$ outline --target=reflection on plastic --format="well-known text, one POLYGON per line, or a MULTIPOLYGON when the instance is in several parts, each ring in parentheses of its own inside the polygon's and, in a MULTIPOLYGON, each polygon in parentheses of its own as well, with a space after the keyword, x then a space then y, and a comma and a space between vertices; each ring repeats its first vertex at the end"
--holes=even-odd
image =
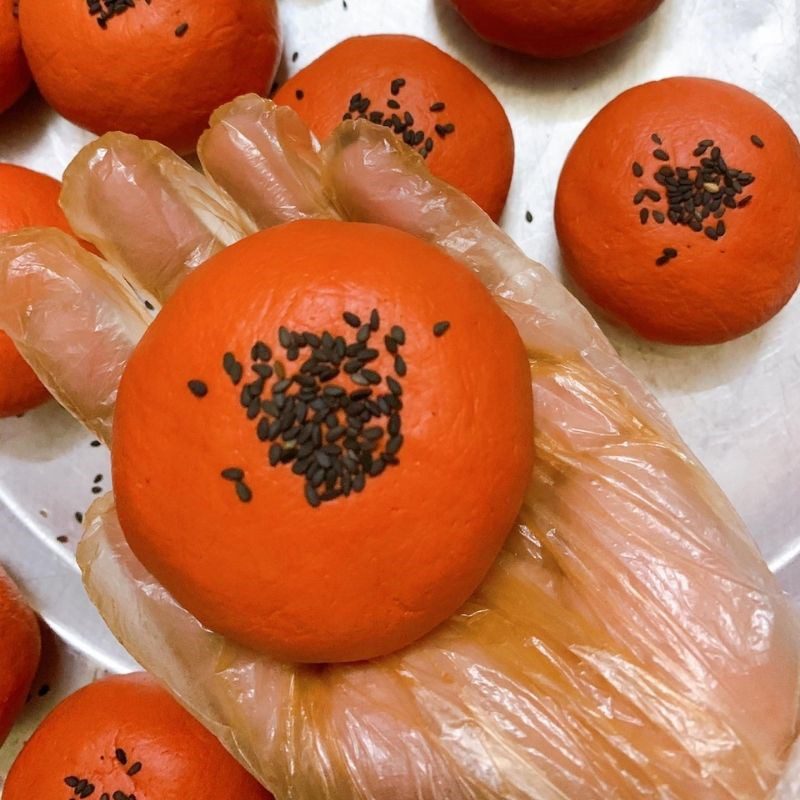
MULTIPOLYGON (((216 137, 207 135, 203 161, 210 175, 255 218, 279 220, 315 213, 393 225, 441 245, 478 273, 517 325, 527 345, 535 396, 537 465, 520 519, 491 575, 463 610, 431 635, 402 652, 366 665, 295 667, 252 654, 203 629, 133 559, 117 523, 111 497, 95 503, 79 553, 87 588, 109 625, 140 662, 159 676, 281 800, 592 800, 656 798, 663 800, 763 800, 775 789, 797 729, 800 657, 797 620, 727 500, 686 450, 660 408, 622 364, 588 314, 544 268, 528 259, 469 200, 427 175, 423 162, 380 127, 346 122, 321 149, 318 168, 288 164, 285 174, 269 166, 273 180, 260 195, 254 172, 280 161, 286 142, 298 139, 298 120, 262 101, 246 98, 248 126, 254 112, 276 136, 237 135, 237 106, 214 117, 233 133, 220 138, 227 156, 215 158, 216 137), (238 162, 229 148, 242 148, 238 162)), ((93 404, 85 395, 71 405, 79 416, 93 404)), ((39 333, 28 348, 47 351, 47 338, 39 333)), ((789 775, 781 800, 795 797, 789 775)), ((0 304, 0 327, 9 314, 0 304)), ((1 257, 0 278, 9 267, 1 257)))

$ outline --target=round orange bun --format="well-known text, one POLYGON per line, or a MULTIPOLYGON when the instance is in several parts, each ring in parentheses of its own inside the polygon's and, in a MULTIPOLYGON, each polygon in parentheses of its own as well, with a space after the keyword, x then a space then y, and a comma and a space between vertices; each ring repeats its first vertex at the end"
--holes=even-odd
MULTIPOLYGON (((49 177, 25 168, 9 164, 0 164, 0 234, 32 226, 45 226, 56 227, 70 233, 68 223, 58 204, 61 183, 49 177)), ((49 397, 48 393, 19 354, 10 339, 0 331, 0 418, 20 414, 41 404, 49 397)))
POLYGON ((115 129, 160 141, 183 154, 193 150, 214 108, 247 92, 265 93, 270 86, 281 54, 275 0, 227 0, 218 3, 187 0, 135 0, 135 5, 106 19, 105 0, 96 14, 83 2, 50 3, 46 0, 25 0, 19 9, 23 44, 36 84, 49 103, 67 119, 99 134, 115 129))
POLYGON ((22 48, 19 27, 15 10, 15 0, 0 0, 0 113, 6 110, 18 100, 27 89, 31 82, 31 77, 22 48))
POLYGON ((635 87, 616 98, 591 121, 570 152, 560 177, 555 206, 556 226, 567 269, 577 284, 608 317, 649 339, 676 344, 716 344, 750 332, 774 316, 792 296, 800 280, 800 227, 797 223, 797 209, 800 205, 800 142, 784 120, 764 102, 744 90, 722 82, 697 78, 672 78, 635 87))
POLYGON ((483 38, 497 45, 542 58, 559 58, 579 55, 619 38, 657 9, 663 0, 557 0, 451 0, 471 27, 483 38))
POLYGON ((275 102, 293 107, 319 138, 324 139, 345 118, 365 117, 388 126, 393 119, 392 129, 425 156, 432 172, 467 194, 493 218, 498 220, 506 201, 514 166, 514 142, 510 124, 503 108, 489 88, 468 68, 428 42, 415 37, 402 35, 374 35, 349 38, 329 50, 286 82, 275 94, 275 102))
POLYGON ((41 724, 13 764, 4 789, 4 800, 58 800, 138 798, 142 800, 216 800, 221 797, 243 800, 271 800, 271 796, 232 758, 217 740, 148 675, 141 673, 107 678, 85 687, 64 700, 41 724))
POLYGON ((302 221, 263 231, 229 248, 192 274, 166 306, 135 351, 121 382, 114 429, 113 470, 119 520, 133 552, 185 608, 211 629, 284 661, 340 663, 384 655, 413 642, 455 612, 484 578, 515 520, 532 468, 532 400, 527 354, 514 327, 470 270, 432 246, 391 228, 357 223, 302 221))
POLYGON ((23 707, 39 664, 41 644, 38 622, 33 612, 25 602, 17 588, 4 570, 0 566, 0 746, 6 738, 16 718, 23 707))

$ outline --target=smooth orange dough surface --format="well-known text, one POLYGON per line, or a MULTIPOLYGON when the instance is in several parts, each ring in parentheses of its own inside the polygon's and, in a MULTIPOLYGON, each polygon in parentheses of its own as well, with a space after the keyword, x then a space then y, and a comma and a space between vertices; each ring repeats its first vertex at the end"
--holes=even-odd
MULTIPOLYGON (((67 221, 58 204, 58 200, 61 186, 59 182, 43 174, 11 164, 0 164, 0 234, 32 226, 53 226, 70 233, 67 221)), ((32 370, 19 354, 8 336, 0 330, 0 417, 19 415, 39 405, 48 399, 49 395, 32 370)))
POLYGON ((467 67, 427 41, 412 36, 398 35, 374 35, 349 38, 333 47, 282 85, 275 94, 275 102, 293 107, 320 139, 327 137, 348 112, 355 118, 380 112, 389 120, 394 113, 404 122, 408 112, 414 121, 407 129, 424 136, 413 145, 419 152, 429 138, 432 147, 426 160, 431 171, 468 195, 494 219, 498 219, 505 205, 514 167, 514 142, 510 124, 503 108, 488 86, 467 67), (370 102, 363 112, 351 108, 351 99, 357 94, 370 102), (454 125, 453 132, 437 131, 437 126, 454 125), (393 84, 398 78, 405 82, 392 92, 393 84), (437 103, 445 106, 437 111, 437 103))
MULTIPOLYGON (((789 301, 800 281, 800 229, 797 210, 800 205, 800 141, 779 114, 753 94, 735 86, 714 80, 679 77, 641 85, 625 92, 600 111, 581 134, 567 157, 559 182, 555 206, 556 227, 567 270, 578 286, 608 317, 648 339, 674 344, 696 345, 721 343, 747 333, 766 323, 789 301), (695 181, 702 158, 709 159, 717 146, 727 167, 754 178, 748 185, 730 186, 734 208, 725 205, 702 221, 700 232, 682 224, 655 223, 652 212, 667 213, 667 188, 654 180, 658 170, 691 167, 689 177, 695 181), (660 200, 634 202, 641 191, 658 192, 660 200), (655 263, 667 248, 677 255, 665 264, 655 263), (715 144, 694 156, 699 145, 707 140, 715 144), (670 161, 656 159, 655 151, 662 149, 670 161), (633 174, 635 161, 642 166, 642 176, 633 174), (653 133, 663 141, 662 146, 653 141, 653 133), (705 229, 713 227, 713 241, 705 229), (646 225, 639 216, 646 211, 646 225)), ((725 179, 705 189, 726 191, 725 179)))
POLYGON ((4 789, 4 800, 73 800, 82 796, 96 800, 104 795, 134 797, 138 800, 216 800, 221 797, 243 800, 272 800, 272 796, 253 779, 207 730, 176 702, 153 678, 142 672, 129 675, 104 678, 83 688, 62 701, 42 723, 25 746, 10 770, 4 789))
POLYGON ((4 742, 23 707, 39 664, 41 646, 39 624, 34 614, 7 573, 0 567, 0 747, 4 742))
POLYGON ((263 94, 269 89, 280 59, 280 37, 275 0, 226 0, 222 2, 171 0, 140 4, 108 19, 104 30, 98 23, 98 16, 90 14, 85 2, 49 2, 45 0, 26 0, 19 6, 23 45, 37 86, 51 105, 67 119, 98 134, 118 130, 159 141, 182 153, 192 152, 214 109, 239 95, 251 92, 263 94))
POLYGON ((16 102, 28 88, 31 82, 31 77, 22 48, 18 22, 14 12, 15 4, 14 0, 0 0, 0 113, 6 110, 16 102))
MULTIPOLYGON (((470 271, 433 246, 390 228, 356 223, 304 221, 269 229, 228 248, 194 272, 165 307, 135 351, 121 382, 114 426, 113 473, 117 507, 123 531, 136 556, 185 608, 211 629, 279 659, 295 662, 344 662, 385 655, 411 643, 453 614, 477 587, 493 563, 518 513, 532 468, 532 397, 527 356, 517 330, 470 271), (284 464, 270 465, 271 442, 257 436, 262 411, 250 419, 240 400, 245 383, 258 377, 251 371, 251 348, 261 340, 292 375, 308 358, 307 348, 295 362, 280 342, 279 329, 344 337, 350 345, 361 332, 343 321, 344 311, 368 321, 374 308, 379 311, 379 329, 366 344, 379 352, 370 365, 381 381, 372 394, 375 402, 394 380, 401 384, 401 450, 379 476, 366 478, 363 490, 311 506, 303 477, 284 464), (395 373, 395 357, 383 347, 394 326, 403 327, 405 343, 398 349, 407 366, 404 378, 395 373), (241 469, 252 498, 242 502, 235 483, 220 474, 230 468, 241 469), (223 369, 224 353, 232 353, 246 373, 237 386, 223 369), (202 381, 208 392, 200 398, 188 389, 189 381, 202 381), (435 324, 451 323, 444 335, 434 336, 435 324)), ((345 370, 327 384, 349 393, 364 389, 345 370)), ((277 381, 273 375, 260 397, 270 400, 277 381)), ((387 417, 363 424, 388 430, 387 417)), ((387 452, 388 433, 374 454, 387 452)))
POLYGON ((619 38, 655 11, 663 0, 451 0, 470 26, 483 38, 497 45, 541 58, 560 58, 580 55, 619 38))

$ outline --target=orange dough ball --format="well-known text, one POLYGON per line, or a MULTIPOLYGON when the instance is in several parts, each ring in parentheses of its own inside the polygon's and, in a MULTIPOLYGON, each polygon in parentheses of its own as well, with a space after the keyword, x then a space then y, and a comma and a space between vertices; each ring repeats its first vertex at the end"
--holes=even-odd
MULTIPOLYGON (((9 164, 0 164, 0 234, 32 226, 53 226, 70 233, 67 221, 58 204, 61 184, 50 177, 25 168, 9 164)), ((36 407, 48 399, 49 394, 28 365, 19 354, 8 336, 0 331, 0 418, 17 415, 36 407)))
POLYGON ((18 22, 16 16, 16 0, 0 0, 0 113, 6 110, 16 102, 28 88, 31 82, 31 76, 27 65, 22 47, 18 22))
POLYGON ((800 227, 797 223, 797 209, 800 205, 800 142, 784 120, 761 99, 733 85, 701 78, 672 78, 635 87, 616 98, 589 123, 570 152, 560 177, 555 206, 556 226, 567 269, 579 287, 609 317, 646 338, 672 344, 715 344, 746 334, 768 321, 786 304, 800 283, 800 227))
POLYGON ((227 0, 220 2, 169 0, 147 3, 141 0, 106 19, 106 12, 93 13, 84 1, 51 3, 47 0, 24 0, 19 10, 24 49, 36 83, 48 102, 67 119, 96 133, 119 130, 162 142, 180 153, 192 152, 214 109, 241 94, 268 91, 280 58, 280 38, 275 0, 227 0))
POLYGON ((579 55, 608 43, 620 37, 655 11, 663 0, 451 0, 471 27, 482 37, 495 44, 530 55, 545 58, 559 58, 579 55))
POLYGON ((119 797, 164 800, 218 800, 221 796, 245 800, 272 800, 272 796, 245 771, 210 733, 174 700, 154 679, 143 673, 106 678, 83 688, 66 699, 46 718, 26 745, 11 768, 4 789, 4 800, 111 800, 119 797))
POLYGON ((514 162, 514 142, 510 124, 503 108, 490 89, 468 68, 430 43, 416 37, 401 35, 376 35, 350 38, 338 44, 290 79, 275 93, 275 102, 293 107, 319 138, 325 139, 344 117, 357 119, 363 116, 377 123, 393 122, 392 129, 410 145, 423 154, 431 171, 468 195, 496 220, 502 212, 510 186, 514 162))
POLYGON ((7 737, 16 718, 23 707, 39 664, 41 645, 38 621, 13 582, 0 566, 0 746, 7 737))
POLYGON ((417 640, 455 612, 485 577, 515 520, 532 470, 532 400, 528 360, 519 334, 472 272, 433 246, 387 227, 355 223, 304 221, 265 230, 223 251, 191 275, 168 303, 137 348, 122 379, 114 425, 113 473, 119 519, 132 551, 179 602, 209 628, 272 656, 292 662, 345 662, 385 655, 417 640))

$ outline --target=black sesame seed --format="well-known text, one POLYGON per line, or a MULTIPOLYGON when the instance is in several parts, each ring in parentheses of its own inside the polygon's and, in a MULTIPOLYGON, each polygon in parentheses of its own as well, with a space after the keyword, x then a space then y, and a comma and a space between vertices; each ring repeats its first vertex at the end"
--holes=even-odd
POLYGON ((443 336, 447 332, 451 326, 451 323, 448 321, 440 321, 433 326, 433 330, 434 336, 439 337, 443 336))
POLYGON ((644 208, 639 211, 640 221, 642 225, 647 223, 649 217, 649 213, 648 209, 644 208))
POLYGON ((446 106, 444 102, 439 101, 432 104, 429 109, 432 112, 440 112, 444 110, 446 106))
POLYGON ((655 262, 657 266, 662 266, 666 265, 669 261, 669 257, 663 255, 658 258, 657 258, 655 262))
POLYGON ((407 366, 405 360, 399 355, 395 356, 394 365, 395 371, 399 377, 404 377, 407 373, 407 366))
POLYGON ((387 384, 392 394, 398 397, 402 395, 402 387, 393 377, 389 376, 386 379, 387 384))
POLYGON ((665 215, 661 211, 655 210, 651 213, 654 219, 658 224, 663 224, 665 221, 665 215))
POLYGON ((659 135, 657 133, 653 133, 652 135, 651 133, 651 139, 655 144, 659 145, 663 144, 663 142, 659 135))
POLYGON ((233 467, 222 470, 221 475, 224 479, 232 481, 241 481, 244 477, 244 472, 240 468, 233 467))
POLYGON ((674 258, 678 256, 678 252, 676 249, 669 247, 663 249, 663 254, 669 258, 674 258))
POLYGON ((710 226, 705 228, 704 232, 706 236, 714 241, 718 240, 718 236, 716 228, 710 226))
POLYGON ((175 36, 179 38, 183 37, 187 32, 189 28, 189 24, 186 22, 182 22, 175 30, 175 36))
POLYGON ((669 161, 670 157, 667 152, 662 149, 658 148, 658 149, 654 150, 652 154, 654 158, 663 161, 669 161))
POLYGON ((637 162, 633 162, 632 170, 635 177, 642 177, 644 173, 643 167, 637 162))
POLYGON ((398 95, 401 88, 406 85, 406 80, 403 78, 396 78, 391 82, 390 89, 392 95, 398 95))
POLYGON ((633 200, 633 204, 637 205, 642 203, 645 197, 645 190, 641 189, 634 195, 633 200))
POLYGON ((373 309, 370 315, 369 326, 372 332, 378 332, 380 325, 380 318, 379 313, 377 309, 373 309))
POLYGON ((373 370, 369 369, 363 369, 360 374, 366 380, 368 384, 377 385, 381 382, 381 378, 379 374, 373 370))
POLYGON ((759 148, 764 148, 765 145, 762 139, 757 135, 753 134, 750 138, 752 143, 759 148))
POLYGON ((360 318, 356 315, 350 312, 344 312, 343 317, 344 321, 350 326, 354 328, 358 328, 361 326, 361 322, 360 318))
POLYGON ((64 783, 71 788, 77 787, 80 779, 75 776, 69 776, 64 779, 64 783))
POLYGON ((304 98, 304 91, 301 89, 297 89, 295 92, 296 99, 299 100, 303 100, 304 98))

